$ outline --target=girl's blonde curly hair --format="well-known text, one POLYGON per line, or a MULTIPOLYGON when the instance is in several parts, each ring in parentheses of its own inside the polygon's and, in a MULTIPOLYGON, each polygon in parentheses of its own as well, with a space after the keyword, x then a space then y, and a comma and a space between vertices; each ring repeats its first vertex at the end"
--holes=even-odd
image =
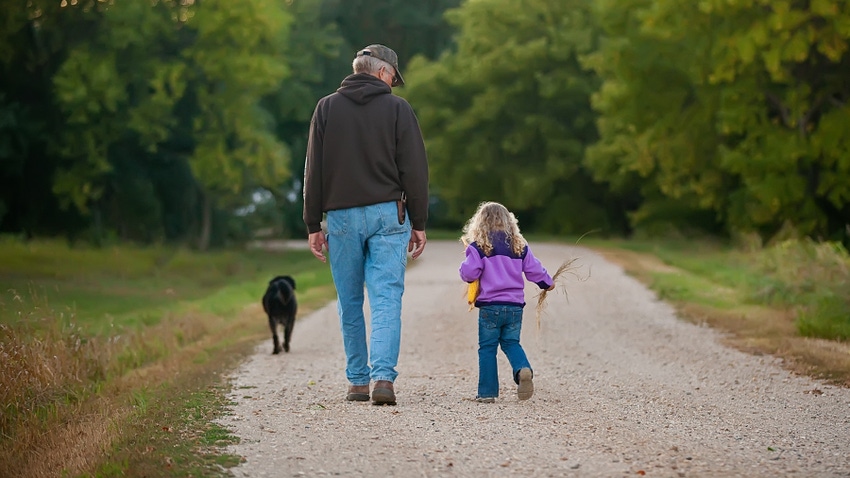
POLYGON ((510 247, 513 253, 520 256, 527 242, 520 232, 517 219, 506 207, 499 203, 487 201, 480 204, 474 214, 463 227, 463 234, 460 241, 466 246, 475 241, 488 257, 493 251, 492 237, 495 232, 505 232, 505 241, 510 247))

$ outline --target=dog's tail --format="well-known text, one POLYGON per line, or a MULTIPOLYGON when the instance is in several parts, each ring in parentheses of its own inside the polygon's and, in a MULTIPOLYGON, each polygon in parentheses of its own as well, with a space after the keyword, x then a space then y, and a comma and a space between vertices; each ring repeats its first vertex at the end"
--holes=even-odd
POLYGON ((275 284, 276 286, 276 296, 281 303, 285 305, 288 304, 292 297, 292 290, 290 285, 285 281, 279 281, 275 284), (289 292, 285 294, 283 287, 289 292))

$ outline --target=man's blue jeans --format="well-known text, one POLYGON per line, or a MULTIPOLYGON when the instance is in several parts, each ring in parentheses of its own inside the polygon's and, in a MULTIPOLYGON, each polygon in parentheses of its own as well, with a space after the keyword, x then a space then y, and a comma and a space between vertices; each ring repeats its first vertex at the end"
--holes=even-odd
POLYGON ((494 398, 499 396, 499 386, 497 360, 497 347, 501 346, 512 367, 514 381, 518 382, 517 375, 521 368, 531 368, 525 353, 519 342, 521 330, 523 308, 519 306, 507 305, 492 305, 479 307, 479 369, 478 398, 494 398))
POLYGON ((407 247, 412 233, 409 218, 399 225, 396 202, 387 202, 368 206, 329 211, 327 215, 328 243, 331 270, 338 297, 338 308, 346 358, 346 375, 351 385, 369 385, 370 381, 395 381, 401 334, 401 311, 407 256, 407 247), (368 293, 371 318, 371 338, 367 349, 364 309, 364 285, 368 293))

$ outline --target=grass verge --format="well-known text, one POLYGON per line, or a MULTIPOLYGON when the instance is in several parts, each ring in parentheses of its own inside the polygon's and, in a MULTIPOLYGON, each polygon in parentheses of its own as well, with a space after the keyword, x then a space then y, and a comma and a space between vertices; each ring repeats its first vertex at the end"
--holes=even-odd
POLYGON ((268 279, 282 272, 292 275, 298 280, 300 316, 331 299, 333 290, 327 266, 316 261, 308 251, 263 252, 259 251, 229 251, 205 254, 157 249, 114 248, 103 252, 71 248, 57 243, 12 244, 0 252, 0 281, 6 289, 0 304, 0 417, 0 476, 215 476, 237 459, 219 453, 218 447, 233 438, 210 420, 224 408, 224 374, 268 335, 266 320, 259 301, 268 279), (116 304, 115 313, 102 313, 98 301, 76 302, 90 290, 95 290, 105 302, 116 304), (28 263, 51 262, 50 268, 28 267, 28 263), (66 262, 43 259, 67 255, 66 262), (179 291, 162 295, 163 288, 179 291))
POLYGON ((836 250, 834 245, 822 245, 804 241, 786 242, 762 249, 742 250, 709 243, 591 241, 586 244, 655 291, 660 298, 675 306, 681 317, 692 322, 711 326, 726 333, 726 343, 749 353, 773 355, 782 358, 786 368, 796 373, 812 376, 837 385, 850 386, 850 345, 847 334, 850 325, 850 294, 848 283, 846 251, 836 250))

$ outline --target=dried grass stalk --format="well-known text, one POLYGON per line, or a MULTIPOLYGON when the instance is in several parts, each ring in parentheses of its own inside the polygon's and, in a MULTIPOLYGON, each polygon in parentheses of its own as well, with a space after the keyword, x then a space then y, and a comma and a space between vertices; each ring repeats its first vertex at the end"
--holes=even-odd
MULTIPOLYGON (((556 286, 555 290, 562 289, 565 296, 569 299, 566 287, 558 282, 564 282, 564 276, 567 274, 571 275, 580 281, 587 280, 590 276, 590 272, 585 276, 579 275, 578 270, 582 267, 576 264, 577 258, 573 258, 564 262, 556 271, 552 276, 553 282, 556 286)), ((549 291, 547 290, 541 290, 537 296, 536 315, 538 331, 540 328, 540 319, 546 307, 546 301, 549 291)))

